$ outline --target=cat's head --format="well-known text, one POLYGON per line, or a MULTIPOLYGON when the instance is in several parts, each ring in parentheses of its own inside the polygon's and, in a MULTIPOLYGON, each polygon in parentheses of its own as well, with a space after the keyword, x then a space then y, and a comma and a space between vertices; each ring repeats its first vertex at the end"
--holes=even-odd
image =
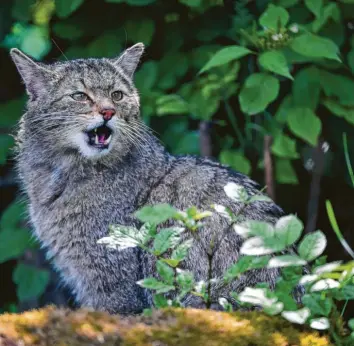
POLYGON ((17 49, 12 49, 10 54, 24 82, 29 96, 28 111, 23 119, 26 135, 40 145, 54 148, 63 152, 75 152, 83 157, 96 159, 104 156, 111 152, 117 154, 122 151, 126 151, 128 146, 136 144, 141 136, 142 126, 139 119, 139 97, 133 82, 133 76, 145 47, 139 43, 124 51, 119 57, 112 59, 82 59, 46 64, 35 61, 17 49))

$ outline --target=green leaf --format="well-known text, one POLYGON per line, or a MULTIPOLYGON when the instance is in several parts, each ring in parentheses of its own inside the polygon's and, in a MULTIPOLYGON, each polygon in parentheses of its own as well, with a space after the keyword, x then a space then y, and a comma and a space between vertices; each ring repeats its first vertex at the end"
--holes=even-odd
POLYGON ((288 119, 288 124, 290 129, 293 133, 307 142, 313 146, 316 146, 318 141, 318 136, 320 135, 322 127, 321 121, 310 108, 302 108, 298 107, 289 110, 288 119))
POLYGON ((129 40, 133 42, 142 42, 148 45, 150 44, 153 38, 153 36, 155 32, 155 24, 153 20, 151 19, 146 19, 142 20, 128 20, 125 24, 124 26, 128 36, 129 40))
POLYGON ((236 202, 246 202, 249 198, 249 196, 246 189, 243 185, 237 184, 233 182, 229 182, 224 186, 224 190, 227 196, 231 199, 236 202))
POLYGON ((140 286, 151 290, 155 290, 158 294, 162 293, 166 293, 170 291, 175 289, 176 288, 172 285, 170 285, 163 283, 163 282, 156 279, 156 278, 151 277, 139 281, 136 283, 140 286))
POLYGON ((328 39, 308 33, 301 35, 297 37, 291 42, 290 47, 296 52, 302 55, 314 58, 325 58, 332 59, 336 60, 340 62, 341 60, 339 57, 339 50, 336 44, 332 41, 328 39))
POLYGON ((87 47, 87 53, 89 57, 96 57, 100 58, 101 57, 112 58, 118 56, 120 53, 122 48, 118 41, 116 34, 108 31, 103 34, 99 36, 92 41, 90 43, 87 47), (113 45, 112 42, 116 42, 113 45))
POLYGON ((310 327, 314 329, 321 330, 326 330, 330 328, 330 323, 328 319, 329 318, 322 317, 320 318, 312 319, 310 322, 310 327))
POLYGON ((353 318, 349 320, 348 323, 349 328, 354 331, 354 318, 353 318))
POLYGON ((172 218, 176 215, 177 211, 177 210, 168 204, 155 204, 157 205, 150 206, 146 206, 142 208, 135 212, 134 216, 144 223, 149 223, 154 224, 156 225, 164 222, 172 218))
POLYGON ((25 218, 26 214, 26 203, 20 200, 16 200, 16 201, 10 204, 5 210, 2 214, 0 222, 0 227, 1 229, 16 228, 20 226, 20 222, 25 218))
POLYGON ((325 316, 329 316, 330 313, 333 306, 333 302, 332 300, 328 298, 324 298, 319 294, 305 294, 302 298, 302 303, 311 310, 312 314, 315 315, 325 316))
POLYGON ((283 184, 298 184, 298 181, 296 173, 293 168, 291 164, 290 160, 284 159, 280 159, 280 158, 276 160, 276 166, 275 164, 276 170, 276 179, 278 183, 283 184))
POLYGON ((285 96, 282 102, 278 108, 276 113, 275 116, 276 121, 280 123, 280 124, 284 124, 287 123, 288 110, 292 108, 293 106, 293 100, 291 96, 292 95, 288 95, 286 96, 285 96))
POLYGON ((255 195, 253 196, 249 199, 249 203, 252 203, 257 201, 262 202, 266 202, 271 203, 274 201, 271 198, 265 195, 255 195))
POLYGON ((63 39, 70 40, 75 40, 81 38, 85 33, 83 29, 79 26, 71 22, 65 22, 61 21, 54 24, 53 25, 53 31, 55 35, 63 39))
POLYGON ((289 266, 301 266, 306 265, 307 262, 296 255, 280 255, 282 256, 278 256, 271 258, 268 264, 268 268, 291 267, 289 266))
POLYGON ((347 56, 347 61, 350 68, 353 74, 354 72, 354 48, 352 48, 349 52, 347 56))
POLYGON ((283 304, 277 301, 277 297, 267 288, 256 288, 246 287, 238 296, 238 300, 243 303, 246 303, 254 305, 258 305, 262 307, 266 313, 273 315, 280 313, 283 309, 283 304))
POLYGON ((136 88, 137 86, 138 90, 142 90, 147 91, 152 89, 157 81, 158 71, 158 63, 155 61, 149 61, 145 63, 144 63, 140 69, 135 73, 135 79, 134 77, 136 88))
POLYGON ((166 252, 167 250, 172 249, 177 245, 180 239, 180 235, 184 230, 184 228, 180 228, 175 227, 171 228, 168 228, 160 230, 160 231, 155 237, 153 245, 153 252, 155 256, 159 256, 166 252))
POLYGON ((245 222, 240 224, 235 224, 234 227, 235 232, 239 235, 243 237, 257 236, 263 238, 273 238, 274 236, 274 229, 273 225, 269 224, 270 223, 263 221, 249 220, 245 222))
POLYGON ((280 27, 285 27, 287 24, 289 20, 289 15, 287 11, 282 7, 278 6, 271 5, 273 4, 269 5, 267 9, 261 16, 259 20, 260 25, 268 29, 272 29, 278 31, 279 26, 280 27))
POLYGON ((33 6, 35 5, 36 1, 37 0, 15 0, 15 1, 12 8, 12 17, 17 20, 20 21, 28 21, 31 19, 33 6))
POLYGON ((336 73, 336 74, 323 70, 321 70, 320 73, 321 86, 324 92, 327 97, 334 97, 338 99, 340 103, 344 106, 354 106, 354 102, 351 91, 354 87, 354 80, 345 76, 336 73))
POLYGON ((277 156, 285 158, 296 159, 300 157, 296 149, 296 141, 283 134, 278 134, 275 138, 271 148, 273 154, 277 155, 277 156))
POLYGON ((164 282, 170 285, 173 285, 174 279, 174 273, 173 269, 166 264, 165 264, 161 260, 157 261, 156 267, 157 271, 161 278, 164 282))
POLYGON ((4 134, 0 134, 0 165, 2 165, 6 163, 7 161, 7 159, 11 152, 11 148, 13 147, 14 143, 14 139, 12 136, 4 134))
POLYGON ((275 236, 279 242, 284 242, 285 246, 289 246, 296 242, 300 237, 303 230, 303 224, 300 219, 293 215, 288 215, 282 217, 277 221, 275 226, 276 230, 275 232, 275 236))
POLYGON ((172 94, 168 95, 164 95, 159 98, 156 103, 157 105, 157 114, 159 115, 174 114, 184 114, 189 112, 189 108, 187 102, 180 96, 175 94, 172 94))
POLYGON ((49 41, 48 29, 44 27, 30 26, 26 28, 26 29, 22 36, 21 42, 19 48, 24 52, 29 55, 38 60, 42 59, 50 50, 52 45, 50 39, 49 41))
MULTIPOLYGON (((177 263, 177 265, 183 260, 187 257, 189 251, 193 244, 193 240, 191 239, 189 239, 185 241, 177 246, 175 250, 172 252, 170 260, 178 262, 177 263)), ((167 263, 173 267, 177 266, 175 265, 171 265, 170 263, 166 262, 167 263)))
POLYGON ((55 0, 55 4, 56 12, 60 18, 65 18, 69 16, 75 11, 83 4, 84 0, 55 0))
POLYGON ((161 294, 157 294, 153 296, 153 300, 155 308, 160 309, 165 308, 169 306, 168 300, 161 294))
MULTIPOLYGON (((21 97, 21 98, 9 100, 7 103, 2 103, 0 106, 0 126, 3 128, 12 128, 17 122, 20 118, 24 110, 25 106, 25 101, 26 103, 25 97, 21 97)), ((1 144, 0 147, 2 146, 1 144)))
POLYGON ((177 275, 176 280, 181 289, 187 293, 188 292, 192 290, 194 286, 194 277, 193 273, 188 271, 177 269, 178 274, 177 275))
POLYGON ((259 63, 263 68, 267 70, 286 77, 290 79, 294 79, 293 78, 290 73, 289 70, 288 64, 285 57, 283 53, 279 51, 268 51, 261 54, 258 59, 259 63))
POLYGON ((195 131, 187 131, 186 133, 182 134, 175 144, 173 150, 173 154, 177 155, 184 154, 200 155, 199 136, 199 132, 195 131))
POLYGON ((244 47, 238 46, 229 46, 220 50, 214 54, 214 55, 206 64, 200 71, 199 73, 202 73, 214 67, 223 65, 235 60, 239 59, 248 54, 252 53, 250 50, 244 47))
POLYGON ((239 277, 242 274, 249 270, 256 269, 260 269, 266 267, 270 259, 270 256, 261 256, 257 257, 249 256, 243 256, 238 259, 238 261, 229 268, 227 270, 225 274, 224 275, 224 279, 228 282, 229 282, 234 279, 239 277))
MULTIPOLYGON (((292 294, 293 291, 298 282, 298 277, 295 283, 294 284, 294 280, 287 280, 283 277, 277 279, 276 286, 274 291, 279 300, 284 304, 284 309, 287 310, 295 310, 297 309, 297 305, 292 294)), ((292 266, 290 267, 283 267, 281 271, 282 275, 285 270, 293 270, 302 267, 292 266)))
POLYGON ((278 95, 279 91, 279 83, 278 79, 266 73, 254 73, 247 78, 245 82, 239 95, 239 99, 242 111, 247 114, 253 115, 261 112, 265 110, 268 105, 275 100, 278 95))
POLYGON ((246 240, 245 240, 240 249, 240 254, 244 255, 255 256, 259 256, 271 254, 276 252, 283 251, 286 247, 283 242, 277 242, 275 237, 269 238, 256 237, 252 237, 246 240))
POLYGON ((138 246, 143 243, 146 236, 147 231, 141 232, 134 227, 117 225, 113 225, 109 227, 110 232, 109 236, 104 237, 98 240, 97 244, 105 245, 110 248, 120 251, 129 248, 133 248, 138 246))
POLYGON ((296 107, 305 107, 314 110, 316 109, 318 105, 321 88, 320 71, 315 67, 310 67, 302 69, 296 74, 292 89, 293 101, 293 105, 296 107))
MULTIPOLYGON (((318 15, 315 16, 317 17, 312 23, 312 30, 314 33, 318 33, 330 19, 333 19, 334 23, 340 23, 341 19, 341 13, 340 9, 337 4, 331 2, 320 11, 318 15)), ((339 44, 332 35, 330 31, 326 36, 326 29, 329 30, 330 26, 326 26, 321 32, 322 35, 327 37, 331 39, 331 38, 338 44, 339 44)), ((342 35, 344 36, 344 31, 342 35)))
POLYGON ((220 153, 219 159, 221 163, 227 165, 236 170, 244 174, 249 175, 251 172, 251 164, 247 158, 241 153, 236 151, 230 150, 225 150, 220 153))
POLYGON ((49 284, 50 276, 49 272, 47 270, 39 269, 29 265, 19 263, 16 267, 13 273, 13 280, 17 285, 17 295, 20 301, 25 301, 33 298, 40 297, 44 292, 48 284, 49 284))
POLYGON ((302 309, 294 311, 283 311, 281 314, 284 318, 293 323, 301 324, 305 324, 306 321, 311 314, 311 313, 310 309, 306 308, 302 308, 302 309))
POLYGON ((323 7, 323 0, 305 0, 305 4, 308 9, 317 17, 319 17, 321 16, 321 12, 323 7))
POLYGON ((21 255, 29 248, 34 245, 32 239, 31 241, 31 236, 29 230, 20 228, 5 228, 0 231, 0 264, 6 261, 17 257, 21 255))
POLYGON ((320 231, 317 231, 306 235, 299 245, 298 250, 298 252, 301 258, 305 259, 307 261, 312 261, 322 254, 326 247, 327 243, 326 237, 325 237, 324 233, 320 231))

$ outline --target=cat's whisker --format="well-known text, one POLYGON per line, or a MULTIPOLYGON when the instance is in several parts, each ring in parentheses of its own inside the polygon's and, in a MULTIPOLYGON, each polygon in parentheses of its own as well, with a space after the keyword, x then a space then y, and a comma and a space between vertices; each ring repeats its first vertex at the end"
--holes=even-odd
POLYGON ((149 143, 149 142, 144 136, 145 133, 143 132, 139 132, 138 129, 133 128, 126 124, 126 125, 122 127, 133 135, 135 139, 139 140, 141 144, 145 144, 145 145, 149 143))

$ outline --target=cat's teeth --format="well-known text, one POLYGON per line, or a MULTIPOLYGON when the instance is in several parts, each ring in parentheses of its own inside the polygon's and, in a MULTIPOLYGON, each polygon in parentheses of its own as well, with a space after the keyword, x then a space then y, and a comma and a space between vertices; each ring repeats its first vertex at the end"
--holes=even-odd
POLYGON ((104 144, 107 145, 110 143, 112 136, 111 134, 105 141, 104 144))
POLYGON ((97 133, 95 136, 95 144, 98 145, 99 143, 99 139, 97 133))

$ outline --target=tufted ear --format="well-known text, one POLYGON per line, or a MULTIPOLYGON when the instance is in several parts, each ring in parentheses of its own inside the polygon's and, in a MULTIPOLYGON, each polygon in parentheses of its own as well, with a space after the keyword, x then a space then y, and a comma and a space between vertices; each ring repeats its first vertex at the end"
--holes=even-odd
POLYGON ((46 68, 44 64, 36 62, 28 56, 19 50, 15 48, 10 51, 11 57, 15 64, 26 86, 26 90, 29 95, 33 100, 35 99, 48 88, 50 79, 51 80, 56 76, 54 72, 46 68))
POLYGON ((123 69, 124 72, 131 78, 133 75, 137 67, 140 60, 141 56, 144 51, 144 44, 142 43, 138 43, 133 46, 125 50, 118 58, 114 60, 114 65, 115 65, 123 69))

